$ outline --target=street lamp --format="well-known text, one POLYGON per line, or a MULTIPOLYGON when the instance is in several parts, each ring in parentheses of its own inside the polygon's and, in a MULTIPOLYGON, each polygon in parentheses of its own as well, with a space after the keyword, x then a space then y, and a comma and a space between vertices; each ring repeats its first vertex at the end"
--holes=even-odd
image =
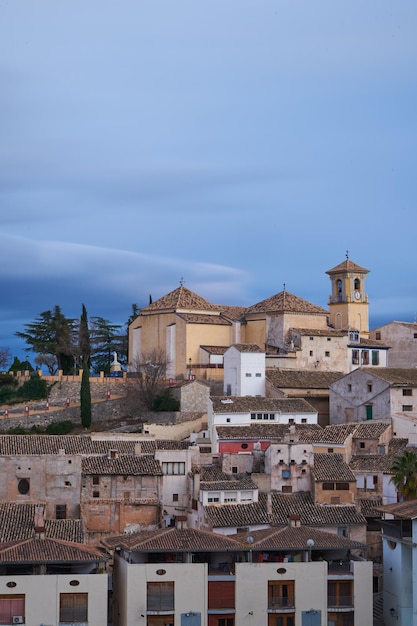
POLYGON ((247 538, 247 542, 249 545, 249 561, 251 564, 252 560, 252 550, 251 546, 252 546, 254 540, 252 536, 248 536, 247 538))
POLYGON ((311 562, 312 560, 312 549, 314 546, 314 541, 313 539, 309 539, 307 540, 308 552, 308 561, 311 562))

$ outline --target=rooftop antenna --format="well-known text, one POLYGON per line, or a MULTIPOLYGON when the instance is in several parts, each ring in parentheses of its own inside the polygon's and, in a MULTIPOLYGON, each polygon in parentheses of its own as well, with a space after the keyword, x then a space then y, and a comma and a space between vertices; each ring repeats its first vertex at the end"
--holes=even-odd
POLYGON ((346 254, 346 259, 349 260, 349 252, 347 249, 346 254))

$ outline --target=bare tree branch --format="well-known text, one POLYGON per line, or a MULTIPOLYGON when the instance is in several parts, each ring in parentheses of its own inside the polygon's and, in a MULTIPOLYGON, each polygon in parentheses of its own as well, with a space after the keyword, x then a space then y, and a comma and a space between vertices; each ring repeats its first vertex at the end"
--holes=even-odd
POLYGON ((155 349, 143 354, 133 362, 134 376, 129 378, 130 386, 134 393, 138 394, 140 401, 146 409, 152 410, 156 397, 162 393, 166 384, 166 374, 169 363, 165 352, 161 349, 155 349))

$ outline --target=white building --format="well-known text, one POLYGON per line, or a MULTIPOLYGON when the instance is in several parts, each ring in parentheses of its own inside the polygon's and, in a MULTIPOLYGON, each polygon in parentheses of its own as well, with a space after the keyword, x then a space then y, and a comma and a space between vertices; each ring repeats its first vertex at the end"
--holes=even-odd
POLYGON ((234 344, 224 353, 224 394, 228 396, 265 396, 265 353, 260 347, 255 344, 234 344))

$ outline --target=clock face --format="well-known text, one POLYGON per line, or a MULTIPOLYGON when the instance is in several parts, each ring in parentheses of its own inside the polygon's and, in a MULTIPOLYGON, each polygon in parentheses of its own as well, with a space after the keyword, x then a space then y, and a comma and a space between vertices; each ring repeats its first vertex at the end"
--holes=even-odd
POLYGON ((355 299, 358 300, 361 298, 361 295, 359 291, 356 291, 355 294, 355 299))

